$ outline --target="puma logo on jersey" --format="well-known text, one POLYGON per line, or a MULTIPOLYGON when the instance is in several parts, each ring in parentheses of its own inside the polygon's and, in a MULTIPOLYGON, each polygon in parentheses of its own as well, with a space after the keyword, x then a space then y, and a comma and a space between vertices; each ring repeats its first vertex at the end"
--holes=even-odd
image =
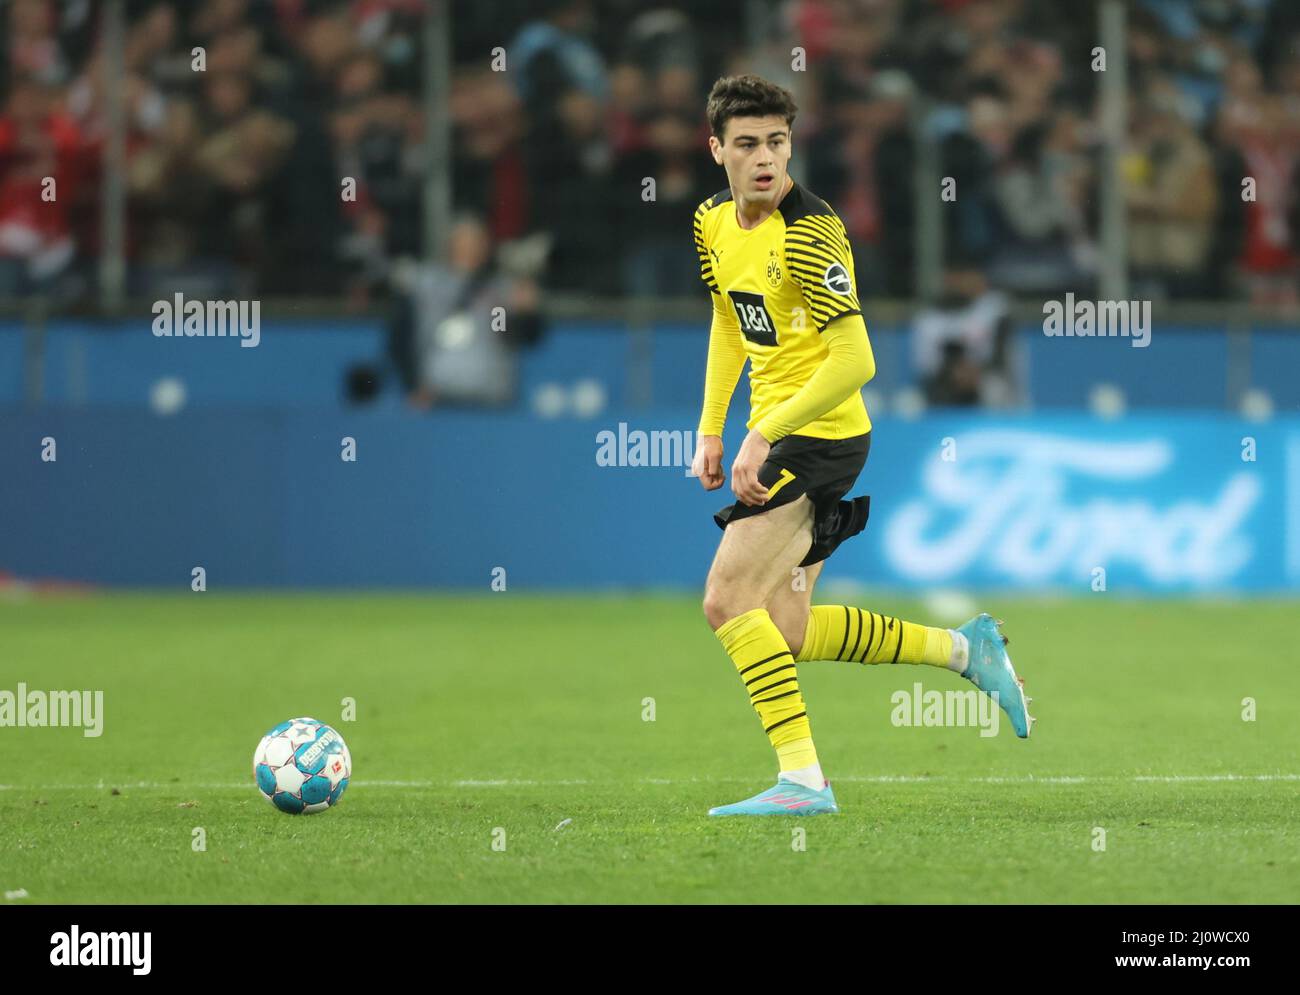
POLYGON ((715 262, 720 262, 720 252, 710 247, 709 251, 713 255, 715 262))
POLYGON ((836 262, 829 265, 825 271, 822 284, 833 293, 844 296, 850 295, 853 291, 852 284, 846 269, 841 263, 836 262))

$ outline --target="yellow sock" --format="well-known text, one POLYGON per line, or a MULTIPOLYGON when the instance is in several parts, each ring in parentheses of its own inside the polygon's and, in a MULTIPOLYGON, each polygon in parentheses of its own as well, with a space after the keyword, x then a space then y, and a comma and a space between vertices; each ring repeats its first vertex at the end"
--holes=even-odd
POLYGON ((953 667, 953 638, 951 630, 928 626, 848 606, 811 606, 803 643, 797 661, 826 660, 852 661, 867 664, 898 663, 953 667))
POLYGON ((818 763, 805 706, 798 684, 795 662, 787 644, 766 609, 758 608, 731 619, 717 630, 716 634, 740 673, 751 701, 778 756, 782 772, 801 769, 818 763))

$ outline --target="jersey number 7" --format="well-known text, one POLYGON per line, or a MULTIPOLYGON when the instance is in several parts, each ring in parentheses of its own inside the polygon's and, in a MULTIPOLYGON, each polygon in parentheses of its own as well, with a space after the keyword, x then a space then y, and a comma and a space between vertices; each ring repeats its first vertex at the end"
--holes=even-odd
POLYGON ((729 291, 741 330, 746 339, 756 344, 766 346, 774 346, 778 345, 775 326, 765 305, 763 295, 749 292, 737 291, 729 291))

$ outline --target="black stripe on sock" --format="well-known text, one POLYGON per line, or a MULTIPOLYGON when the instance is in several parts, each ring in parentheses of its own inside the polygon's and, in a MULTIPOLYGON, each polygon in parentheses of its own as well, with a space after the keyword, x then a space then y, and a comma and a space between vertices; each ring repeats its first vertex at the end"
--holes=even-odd
POLYGON ((770 685, 760 688, 751 693, 751 701, 755 696, 763 693, 781 685, 797 681, 797 676, 784 679, 774 682, 770 685))
POLYGON ((777 667, 761 675, 759 675, 745 682, 745 686, 748 687, 752 684, 768 677, 785 669, 794 669, 796 664, 788 663, 777 667))
POLYGON ((856 613, 857 624, 856 628, 855 641, 854 645, 847 658, 851 659, 856 655, 856 651, 860 641, 861 630, 863 627, 862 613, 860 609, 853 609, 856 613))
POLYGON ((849 607, 844 605, 845 616, 844 631, 844 638, 839 652, 837 655, 836 659, 843 659, 844 650, 847 645, 847 634, 849 626, 849 607))
POLYGON ((788 649, 747 666, 738 672, 742 675, 756 667, 770 662, 784 655, 791 655, 788 649))
POLYGON ((796 719, 806 717, 806 711, 804 711, 777 722, 770 726, 765 728, 765 733, 769 733, 779 727, 787 723, 796 719))
POLYGON ((795 689, 763 699, 754 699, 753 702, 755 705, 772 701, 800 693, 796 687, 795 689))
POLYGON ((898 637, 898 641, 891 663, 896 665, 903 639, 903 628, 904 624, 900 619, 898 625, 899 632, 898 637))
POLYGON ((871 644, 874 640, 875 620, 875 613, 869 613, 871 626, 867 647, 864 650, 862 657, 858 662, 865 663, 867 657, 870 651, 871 644))

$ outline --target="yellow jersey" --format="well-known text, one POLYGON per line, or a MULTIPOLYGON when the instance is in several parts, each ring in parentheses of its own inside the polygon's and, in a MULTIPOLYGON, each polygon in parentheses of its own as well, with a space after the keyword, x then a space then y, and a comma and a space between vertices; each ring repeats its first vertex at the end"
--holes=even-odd
MULTIPOLYGON (((771 215, 751 230, 740 228, 729 188, 700 203, 694 215, 694 233, 702 279, 712 293, 714 308, 714 336, 734 337, 750 364, 751 412, 747 427, 753 428, 767 413, 797 392, 829 355, 820 333, 835 319, 862 314, 856 292, 853 259, 845 228, 831 208, 795 181, 771 215)), ((826 439, 850 438, 870 431, 871 424, 860 393, 856 391, 824 415, 795 430, 795 434, 826 439)), ((709 406, 706 394, 706 414, 701 423, 700 434, 721 434, 721 422, 707 413, 709 406)))

